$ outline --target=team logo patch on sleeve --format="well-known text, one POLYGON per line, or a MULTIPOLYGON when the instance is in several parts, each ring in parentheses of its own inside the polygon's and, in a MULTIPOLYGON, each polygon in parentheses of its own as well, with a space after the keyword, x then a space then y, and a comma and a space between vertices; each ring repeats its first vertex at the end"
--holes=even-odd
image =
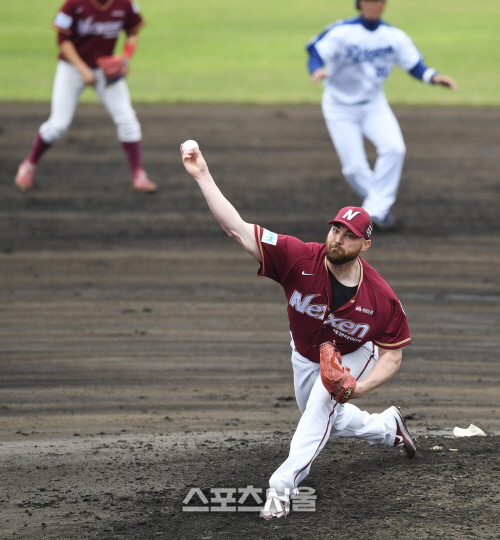
POLYGON ((277 245, 278 235, 275 233, 271 232, 266 229, 263 229, 262 239, 261 242, 273 245, 277 245))
POLYGON ((68 15, 62 12, 59 12, 56 16, 54 20, 54 24, 55 26, 65 30, 69 29, 71 27, 73 19, 68 15))

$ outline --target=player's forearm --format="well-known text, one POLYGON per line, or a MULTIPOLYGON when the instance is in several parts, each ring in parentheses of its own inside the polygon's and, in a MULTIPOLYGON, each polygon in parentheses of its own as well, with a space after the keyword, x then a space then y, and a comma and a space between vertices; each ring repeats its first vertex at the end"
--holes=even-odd
POLYGON ((254 229, 254 225, 244 221, 234 207, 225 197, 217 186, 210 173, 207 171, 195 178, 205 198, 210 209, 214 216, 228 235, 237 241, 255 258, 260 262, 260 252, 255 240, 254 229))
POLYGON ((60 45, 60 50, 65 59, 76 67, 80 71, 85 69, 89 69, 89 67, 80 56, 77 51, 72 41, 68 40, 64 40, 60 45))
POLYGON ((237 236, 237 232, 244 222, 232 204, 227 200, 218 187, 209 172, 196 179, 211 211, 224 230, 232 237, 237 236))
POLYGON ((454 92, 457 88, 456 82, 450 77, 441 74, 436 70, 425 65, 421 59, 410 71, 409 69, 409 74, 418 79, 419 79, 428 84, 435 84, 445 86, 449 88, 454 92))
POLYGON ((374 366, 364 380, 357 382, 356 388, 352 399, 363 397, 372 391, 386 383, 398 371, 401 364, 402 356, 402 349, 392 350, 385 349, 379 356, 374 366))
POLYGON ((138 34, 136 33, 128 35, 125 41, 123 51, 123 55, 130 60, 135 52, 138 42, 138 34))

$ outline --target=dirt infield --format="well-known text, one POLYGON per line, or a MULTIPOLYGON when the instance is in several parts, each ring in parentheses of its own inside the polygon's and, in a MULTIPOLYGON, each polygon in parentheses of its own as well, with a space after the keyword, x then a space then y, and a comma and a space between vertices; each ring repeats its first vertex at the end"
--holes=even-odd
POLYGON ((410 462, 399 451, 348 440, 328 442, 303 484, 313 496, 284 520, 266 523, 255 512, 270 475, 285 458, 299 415, 294 399, 285 301, 279 285, 256 276, 257 264, 224 234, 210 213, 199 190, 182 168, 178 145, 187 138, 198 140, 218 185, 246 220, 309 241, 323 241, 328 231, 326 222, 339 207, 360 202, 344 181, 318 106, 137 106, 144 132, 144 164, 161 189, 155 196, 136 196, 130 192, 128 171, 109 119, 99 106, 81 106, 69 134, 44 157, 37 174, 37 190, 23 195, 13 188, 14 174, 49 106, 1 104, 0 113, 1 182, 0 187, 1 334, 0 371, 0 538, 47 539, 258 539, 350 538, 373 539, 500 539, 499 527, 500 325, 500 163, 498 156, 500 109, 395 108, 408 148, 400 194, 394 210, 403 227, 392 234, 375 234, 366 259, 382 273, 401 299, 410 323, 413 344, 405 349, 402 368, 391 381, 356 404, 374 413, 394 404, 401 406, 420 451, 410 462), (454 438, 452 430, 472 423, 485 430, 487 437, 454 438))

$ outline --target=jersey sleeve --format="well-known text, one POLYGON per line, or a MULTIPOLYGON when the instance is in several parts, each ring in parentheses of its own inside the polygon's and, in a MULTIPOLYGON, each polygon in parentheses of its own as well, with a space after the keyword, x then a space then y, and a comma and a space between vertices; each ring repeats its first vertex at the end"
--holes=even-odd
POLYGON ((323 67, 325 63, 317 48, 317 44, 325 37, 329 30, 332 25, 329 25, 324 31, 317 35, 313 36, 307 44, 305 48, 309 56, 307 65, 309 73, 311 74, 317 69, 323 67))
POLYGON ((397 349, 410 344, 411 340, 410 333, 407 320, 406 315, 399 300, 395 298, 392 303, 392 310, 386 327, 383 334, 373 342, 378 346, 388 349, 397 349))
POLYGON ((314 45, 309 45, 307 49, 309 57, 307 64, 309 73, 311 74, 318 69, 322 68, 324 65, 324 63, 316 49, 314 45))
POLYGON ((422 58, 412 69, 408 71, 409 74, 427 84, 432 84, 432 77, 439 72, 433 68, 431 68, 425 65, 422 58))
POLYGON ((334 57, 337 52, 338 48, 338 41, 337 37, 336 32, 332 31, 336 25, 332 25, 320 36, 314 44, 314 48, 316 53, 323 62, 326 63, 334 57))
POLYGON ((76 0, 66 0, 55 17, 52 24, 53 28, 58 31, 59 35, 70 36, 73 34, 73 28, 75 17, 75 13, 78 6, 76 0))
POLYGON ((274 233, 255 224, 255 233, 262 260, 258 271, 258 275, 268 277, 281 284, 285 281, 293 265, 290 261, 295 261, 303 251, 307 251, 307 245, 303 242, 295 237, 274 233))
POLYGON ((404 32, 398 29, 397 34, 397 45, 396 64, 402 69, 406 71, 410 71, 421 61, 422 57, 421 53, 414 44, 410 37, 404 32))
POLYGON ((130 4, 126 19, 124 25, 124 31, 128 34, 139 29, 144 25, 144 21, 141 14, 139 6, 134 0, 130 4))

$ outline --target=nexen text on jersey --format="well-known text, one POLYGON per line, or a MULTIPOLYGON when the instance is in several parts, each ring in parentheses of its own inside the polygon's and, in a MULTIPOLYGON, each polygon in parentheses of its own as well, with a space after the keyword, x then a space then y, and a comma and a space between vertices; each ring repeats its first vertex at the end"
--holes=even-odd
MULTIPOLYGON (((337 318, 332 314, 325 320, 324 325, 330 325, 336 334, 353 341, 362 341, 354 336, 362 338, 367 334, 370 328, 369 324, 356 323, 348 319, 341 318, 337 318)), ((298 312, 318 319, 324 319, 326 312, 327 306, 320 304, 311 304, 311 301, 318 295, 314 294, 306 295, 303 300, 300 291, 295 290, 289 301, 289 305, 298 312)))

